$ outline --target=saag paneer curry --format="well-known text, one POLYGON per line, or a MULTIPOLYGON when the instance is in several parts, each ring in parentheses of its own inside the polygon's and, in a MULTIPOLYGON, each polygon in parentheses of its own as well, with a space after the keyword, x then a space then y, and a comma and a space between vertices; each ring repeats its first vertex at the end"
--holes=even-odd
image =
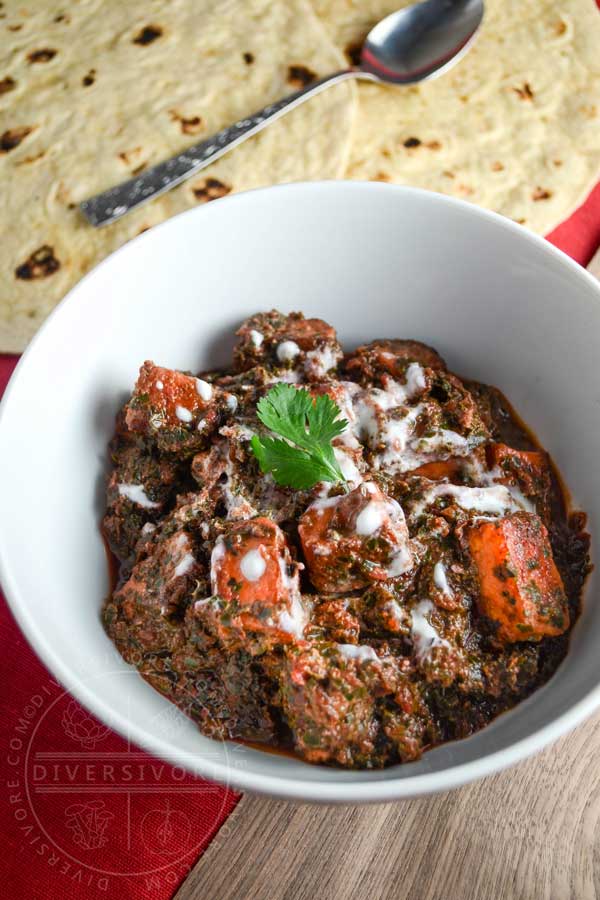
POLYGON ((525 430, 498 389, 458 379, 433 349, 411 340, 376 340, 344 355, 332 327, 320 320, 271 312, 253 316, 240 327, 231 371, 190 374, 144 362, 130 400, 118 415, 103 532, 119 564, 118 580, 104 610, 105 627, 124 658, 213 738, 249 741, 292 751, 309 762, 368 769, 414 760, 431 747, 472 734, 547 682, 567 652, 569 633, 579 613, 583 584, 590 567, 584 513, 569 511, 550 457, 525 430), (271 397, 302 417, 276 441, 265 415, 271 397), (289 485, 310 483, 312 437, 327 466, 339 474, 309 488, 289 485))

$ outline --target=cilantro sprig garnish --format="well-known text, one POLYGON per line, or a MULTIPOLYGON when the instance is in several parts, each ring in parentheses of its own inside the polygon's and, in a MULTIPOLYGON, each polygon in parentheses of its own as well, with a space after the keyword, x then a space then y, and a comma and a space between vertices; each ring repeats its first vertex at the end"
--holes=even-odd
POLYGON ((257 414, 260 421, 272 432, 280 437, 253 435, 250 445, 263 473, 271 473, 277 484, 301 490, 308 489, 323 481, 333 483, 346 482, 333 451, 332 440, 343 432, 349 423, 341 415, 341 410, 328 395, 319 395, 314 399, 306 389, 298 389, 288 383, 278 383, 257 403, 257 414))

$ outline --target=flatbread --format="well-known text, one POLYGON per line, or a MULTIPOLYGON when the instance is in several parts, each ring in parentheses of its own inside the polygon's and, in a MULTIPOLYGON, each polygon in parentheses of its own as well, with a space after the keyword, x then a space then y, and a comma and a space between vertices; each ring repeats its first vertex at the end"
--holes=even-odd
MULTIPOLYGON (((360 83, 359 110, 347 177, 413 185, 460 197, 505 215, 543 235, 569 215, 593 186, 600 172, 600 13, 592 0, 486 0, 484 25, 474 45, 454 69, 435 80, 403 88, 360 83)), ((409 3, 405 0, 314 0, 315 9, 339 47, 350 55, 377 19, 409 3)))
POLYGON ((80 217, 78 202, 179 151, 296 89, 304 81, 339 69, 344 61, 305 0, 135 0, 88 0, 60 5, 52 0, 6 0, 0 13, 0 204, 0 351, 21 351, 50 310, 85 272, 130 238, 179 211, 236 191, 279 182, 339 177, 345 169, 355 105, 355 88, 351 82, 332 88, 278 122, 178 188, 106 228, 96 231, 80 217))
POLYGON ((0 351, 21 351, 46 315, 86 271, 130 238, 179 211, 238 190, 294 180, 345 177, 415 185, 454 195, 503 213, 539 233, 545 233, 577 207, 600 173, 600 15, 592 0, 487 0, 485 25, 474 47, 450 73, 422 85, 400 88, 360 84, 358 117, 353 131, 355 91, 349 82, 329 89, 173 191, 98 232, 79 216, 78 202, 205 137, 301 85, 307 78, 337 70, 377 19, 403 5, 408 0, 313 0, 323 26, 304 0, 136 0, 88 0, 60 8, 51 0, 7 0, 0 12, 0 184, 0 351))

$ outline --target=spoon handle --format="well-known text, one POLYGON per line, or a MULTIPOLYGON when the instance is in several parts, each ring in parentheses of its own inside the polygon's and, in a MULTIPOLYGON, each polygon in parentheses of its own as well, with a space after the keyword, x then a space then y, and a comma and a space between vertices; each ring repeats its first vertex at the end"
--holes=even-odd
POLYGON ((146 170, 139 175, 82 202, 79 209, 93 226, 99 227, 114 221, 140 205, 176 186, 303 102, 332 85, 352 77, 370 77, 356 69, 348 69, 331 74, 243 119, 180 153, 146 170))

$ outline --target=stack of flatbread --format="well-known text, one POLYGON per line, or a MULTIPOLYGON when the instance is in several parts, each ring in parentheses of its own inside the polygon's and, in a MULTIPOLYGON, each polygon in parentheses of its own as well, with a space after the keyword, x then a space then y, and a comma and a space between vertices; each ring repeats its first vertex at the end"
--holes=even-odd
POLYGON ((542 234, 566 217, 593 185, 600 170, 600 14, 592 0, 486 0, 486 20, 475 46, 453 70, 437 80, 402 88, 344 82, 308 102, 182 185, 101 231, 90 228, 77 209, 80 201, 139 172, 318 77, 346 66, 370 27, 384 15, 407 4, 407 0, 313 0, 243 0, 86 0, 60 5, 50 0, 8 0, 0 5, 0 351, 20 351, 52 308, 84 273, 122 243, 176 213, 236 191, 282 182, 343 177, 414 185, 458 196, 502 213, 542 234))

